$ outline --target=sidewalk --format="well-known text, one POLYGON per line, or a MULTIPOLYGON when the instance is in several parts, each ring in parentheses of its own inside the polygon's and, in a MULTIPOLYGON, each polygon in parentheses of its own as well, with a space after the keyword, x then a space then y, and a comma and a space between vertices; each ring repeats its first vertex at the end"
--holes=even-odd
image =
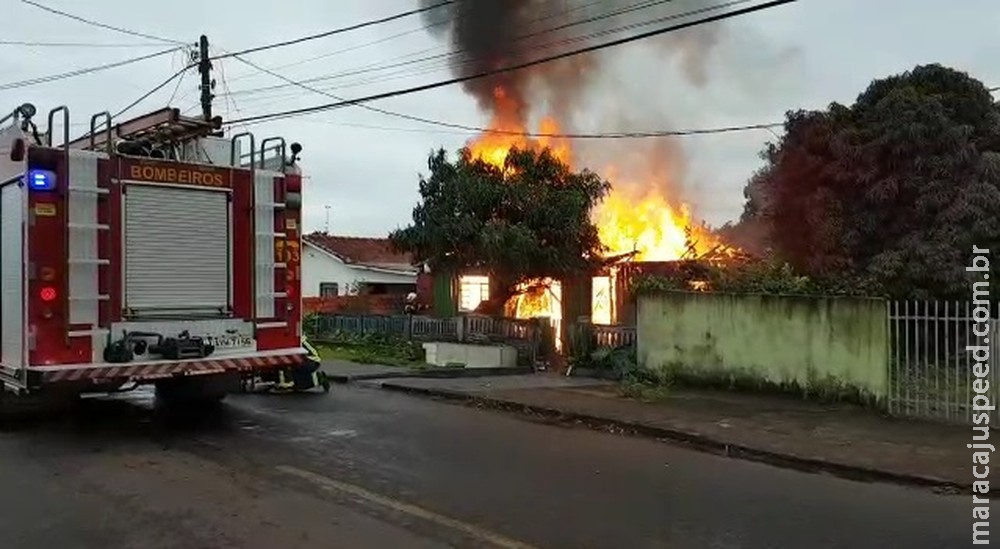
POLYGON ((530 368, 435 368, 419 369, 402 366, 391 366, 376 364, 365 364, 336 359, 324 359, 322 365, 323 370, 332 381, 339 383, 349 383, 357 381, 402 378, 455 378, 518 375, 530 372, 530 368))
POLYGON ((323 359, 322 366, 323 370, 331 380, 340 383, 348 383, 354 381, 369 379, 387 379, 397 377, 410 377, 414 375, 411 369, 400 366, 391 366, 375 364, 363 364, 337 359, 323 359))
POLYGON ((829 473, 858 480, 891 482, 929 487, 949 492, 969 492, 971 459, 967 449, 969 429, 883 417, 873 412, 846 405, 824 405, 795 399, 738 393, 674 390, 667 402, 648 404, 620 397, 615 385, 606 382, 548 375, 527 375, 472 379, 429 379, 401 378, 379 382, 381 388, 462 401, 567 423, 582 423, 593 428, 640 435, 680 443, 704 451, 796 469, 829 473))

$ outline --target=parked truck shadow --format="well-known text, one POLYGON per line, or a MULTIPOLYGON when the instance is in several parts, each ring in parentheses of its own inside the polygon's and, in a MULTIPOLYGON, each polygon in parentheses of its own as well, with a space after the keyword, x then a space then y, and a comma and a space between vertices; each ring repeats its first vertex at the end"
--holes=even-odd
POLYGON ((16 406, 6 406, 0 419, 0 433, 38 433, 131 438, 160 438, 164 437, 207 434, 223 434, 233 431, 238 424, 232 409, 224 402, 186 405, 158 400, 151 390, 139 389, 131 392, 108 395, 97 395, 68 399, 54 399, 18 402, 16 406))

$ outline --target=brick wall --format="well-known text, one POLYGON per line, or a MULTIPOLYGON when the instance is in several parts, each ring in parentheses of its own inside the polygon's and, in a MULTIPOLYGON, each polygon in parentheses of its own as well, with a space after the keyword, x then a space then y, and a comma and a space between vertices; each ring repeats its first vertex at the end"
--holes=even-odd
POLYGON ((432 304, 434 300, 433 275, 421 271, 416 278, 417 293, 419 302, 425 304, 432 304))
POLYGON ((391 315, 402 314, 405 299, 405 295, 362 295, 303 298, 304 314, 317 313, 391 315))

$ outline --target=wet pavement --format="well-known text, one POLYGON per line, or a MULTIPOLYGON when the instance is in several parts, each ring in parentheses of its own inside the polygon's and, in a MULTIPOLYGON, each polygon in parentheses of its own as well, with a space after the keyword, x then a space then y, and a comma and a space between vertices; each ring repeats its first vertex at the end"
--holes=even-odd
POLYGON ((76 413, 0 433, 0 529, 5 547, 150 547, 154 548, 289 547, 478 547, 863 548, 872 547, 943 548, 968 546, 972 519, 970 498, 935 495, 923 490, 843 480, 703 454, 647 440, 525 422, 508 416, 363 387, 337 386, 329 395, 248 395, 231 398, 214 416, 179 417, 155 412, 148 392, 86 402, 76 413))
POLYGON ((559 416, 563 422, 588 424, 596 428, 638 430, 648 437, 688 443, 722 455, 738 455, 781 466, 826 471, 855 479, 876 480, 928 487, 953 493, 971 493, 967 429, 960 426, 887 417, 874 410, 846 403, 823 403, 782 395, 674 388, 651 403, 623 397, 618 384, 596 380, 548 375, 524 375, 470 379, 436 379, 403 378, 363 381, 364 385, 523 413, 530 416, 559 416))

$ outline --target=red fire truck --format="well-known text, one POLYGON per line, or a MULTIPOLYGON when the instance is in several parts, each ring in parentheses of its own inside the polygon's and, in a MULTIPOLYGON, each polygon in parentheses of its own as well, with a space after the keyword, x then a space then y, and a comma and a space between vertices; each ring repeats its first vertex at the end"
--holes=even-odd
POLYGON ((250 132, 223 138, 220 119, 208 120, 183 116, 172 107, 114 125, 108 112, 90 117, 88 135, 71 141, 73 124, 66 106, 49 111, 44 132, 35 124, 36 107, 26 103, 0 119, 0 381, 7 395, 104 393, 154 383, 159 396, 215 401, 238 389, 243 379, 301 365, 304 359, 300 290, 301 173, 296 164, 301 147, 276 137, 257 142, 250 132))

